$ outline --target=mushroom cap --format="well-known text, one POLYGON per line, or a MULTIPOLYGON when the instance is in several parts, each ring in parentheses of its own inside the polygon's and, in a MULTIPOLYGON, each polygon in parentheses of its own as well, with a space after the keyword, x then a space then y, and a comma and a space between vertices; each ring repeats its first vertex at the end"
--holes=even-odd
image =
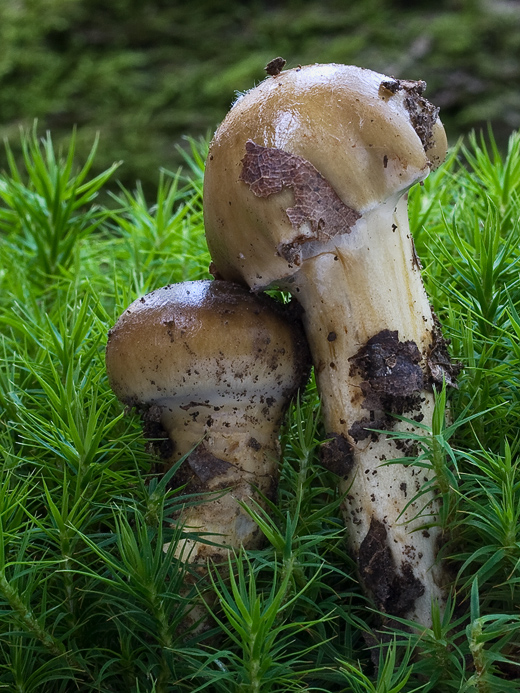
POLYGON ((125 310, 109 333, 106 355, 106 364, 110 385, 119 399, 129 406, 147 407, 155 405, 173 410, 199 405, 209 407, 208 411, 231 406, 244 401, 256 406, 267 398, 288 400, 308 375, 308 352, 299 323, 288 319, 280 304, 266 296, 258 297, 241 287, 229 282, 215 280, 186 282, 160 288, 135 301, 125 310))
POLYGON ((316 64, 285 71, 267 79, 238 99, 216 132, 210 146, 204 183, 204 212, 207 240, 218 276, 260 289, 294 273, 304 257, 319 253, 319 244, 329 236, 348 231, 360 215, 392 198, 396 200, 412 185, 421 180, 445 158, 447 144, 445 132, 438 118, 438 110, 422 97, 426 83, 397 80, 364 68, 335 64, 316 64), (302 200, 315 209, 321 205, 314 220, 309 217, 302 200), (290 220, 288 211, 296 201, 297 212, 290 220), (254 188, 254 175, 263 177, 254 188), (327 231, 335 225, 343 229, 327 231), (249 177, 243 171, 249 165, 249 177))

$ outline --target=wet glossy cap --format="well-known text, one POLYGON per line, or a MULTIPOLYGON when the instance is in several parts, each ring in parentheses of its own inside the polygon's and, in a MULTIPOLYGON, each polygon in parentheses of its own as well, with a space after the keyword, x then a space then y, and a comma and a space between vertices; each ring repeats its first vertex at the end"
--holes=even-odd
POLYGON ((305 256, 320 253, 319 244, 338 233, 348 232, 360 216, 392 197, 396 199, 412 185, 421 180, 445 158, 447 144, 445 132, 438 118, 438 110, 423 97, 425 83, 399 80, 359 67, 333 64, 317 64, 285 71, 266 80, 238 99, 215 134, 208 155, 204 185, 204 213, 208 244, 218 276, 242 282, 256 289, 262 288, 294 273, 305 256))
POLYGON ((106 367, 111 387, 120 400, 130 406, 155 405, 172 409, 186 409, 194 403, 214 407, 231 406, 243 402, 256 406, 268 397, 289 399, 308 374, 308 352, 299 323, 289 319, 281 306, 267 296, 259 297, 232 283, 223 281, 196 281, 170 285, 156 290, 132 303, 110 331, 106 352, 106 367))

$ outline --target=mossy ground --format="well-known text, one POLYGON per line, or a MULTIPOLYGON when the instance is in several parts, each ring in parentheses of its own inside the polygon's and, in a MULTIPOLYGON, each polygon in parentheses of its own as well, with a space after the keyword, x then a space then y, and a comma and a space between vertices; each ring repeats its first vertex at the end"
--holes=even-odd
POLYGON ((71 149, 59 156, 51 139, 28 134, 22 140, 23 166, 9 156, 9 171, 0 177, 0 684, 6 690, 43 693, 78 691, 127 692, 226 691, 432 692, 469 691, 492 693, 518 690, 520 663, 520 478, 518 472, 520 416, 520 242, 520 136, 512 134, 507 155, 475 137, 454 149, 443 166, 409 194, 410 219, 428 290, 455 359, 464 364, 457 389, 451 391, 446 421, 446 390, 440 390, 433 425, 416 437, 417 464, 433 467, 443 504, 441 522, 447 539, 442 553, 453 572, 452 598, 443 614, 433 605, 433 627, 417 631, 404 622, 379 633, 380 619, 359 589, 353 564, 347 554, 335 476, 320 465, 318 452, 324 437, 319 418, 319 402, 313 382, 292 408, 282 434, 281 481, 278 502, 255 517, 267 541, 264 549, 230 558, 229 582, 213 569, 206 581, 186 580, 186 567, 173 554, 179 533, 169 520, 187 500, 171 478, 158 475, 136 414, 126 413, 109 388, 104 365, 105 336, 121 311, 140 295, 171 282, 210 277, 200 206, 204 153, 194 144, 183 175, 162 174, 154 200, 140 190, 121 190, 108 207, 97 203, 115 170, 93 177, 94 153, 84 166, 71 149), (184 615, 206 588, 213 596, 214 629, 204 636, 182 631, 184 615))

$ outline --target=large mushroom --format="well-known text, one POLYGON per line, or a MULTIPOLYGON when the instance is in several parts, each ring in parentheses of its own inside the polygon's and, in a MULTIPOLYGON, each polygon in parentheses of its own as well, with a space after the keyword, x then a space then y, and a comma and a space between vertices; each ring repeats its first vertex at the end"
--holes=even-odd
POLYGON ((188 529, 203 533, 214 545, 186 538, 178 545, 177 554, 190 562, 204 564, 208 558, 221 562, 230 547, 257 548, 261 535, 256 524, 238 503, 251 504, 251 498, 264 505, 263 497, 273 498, 277 488, 279 449, 278 434, 283 415, 292 397, 308 376, 310 366, 308 350, 300 324, 283 306, 266 296, 256 297, 242 287, 223 281, 196 281, 166 286, 138 299, 127 308, 110 332, 106 352, 106 365, 111 387, 122 402, 140 410, 148 435, 154 438, 166 464, 170 466, 189 453, 174 480, 193 494, 219 492, 208 502, 187 508, 178 520, 188 529))
POLYGON ((215 134, 209 149, 204 185, 204 211, 207 239, 216 276, 245 284, 256 292, 275 286, 292 292, 304 309, 303 320, 314 363, 328 438, 325 457, 340 475, 351 550, 357 559, 361 581, 381 611, 430 625, 431 599, 444 600, 446 574, 436 560, 442 530, 435 525, 439 505, 431 492, 413 500, 430 475, 414 465, 384 464, 403 455, 403 442, 371 429, 417 433, 415 424, 396 419, 395 414, 429 425, 433 409, 433 386, 452 382, 454 375, 440 331, 426 295, 408 223, 406 191, 443 161, 448 143, 436 109, 423 96, 425 82, 404 81, 353 66, 315 64, 275 74, 238 99, 215 134))

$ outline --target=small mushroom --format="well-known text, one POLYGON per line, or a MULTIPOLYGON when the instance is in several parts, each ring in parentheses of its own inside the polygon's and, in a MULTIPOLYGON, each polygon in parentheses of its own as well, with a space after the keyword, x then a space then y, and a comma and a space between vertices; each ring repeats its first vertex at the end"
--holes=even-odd
POLYGON ((251 498, 262 504, 262 494, 272 500, 277 489, 279 449, 278 434, 284 413, 292 397, 307 378, 310 366, 307 346, 299 322, 277 302, 266 296, 256 296, 239 286, 225 281, 193 281, 160 288, 132 303, 110 331, 106 352, 106 365, 111 387, 123 403, 140 411, 149 437, 164 439, 157 445, 167 465, 171 465, 192 450, 174 479, 191 493, 221 492, 212 500, 185 510, 179 520, 188 529, 201 532, 221 547, 189 539, 180 542, 177 554, 194 563, 205 563, 209 557, 218 562, 224 558, 229 547, 258 547, 261 537, 258 527, 237 502, 251 503, 251 498))
POLYGON ((384 463, 414 452, 413 447, 371 429, 419 433, 416 425, 397 420, 395 414, 431 424, 434 385, 452 384, 456 375, 424 289, 408 223, 406 191, 443 161, 448 143, 436 108, 423 97, 425 83, 400 80, 358 67, 331 64, 299 67, 269 78, 238 99, 215 134, 209 149, 204 185, 204 211, 207 239, 215 268, 221 278, 243 283, 256 291, 275 286, 290 291, 304 309, 303 320, 315 368, 329 441, 324 448, 324 461, 340 475, 351 550, 357 559, 361 581, 381 611, 429 625, 431 599, 444 600, 446 575, 436 559, 441 531, 437 526, 422 532, 424 522, 437 522, 438 504, 431 492, 412 500, 431 475, 416 466, 384 463))

